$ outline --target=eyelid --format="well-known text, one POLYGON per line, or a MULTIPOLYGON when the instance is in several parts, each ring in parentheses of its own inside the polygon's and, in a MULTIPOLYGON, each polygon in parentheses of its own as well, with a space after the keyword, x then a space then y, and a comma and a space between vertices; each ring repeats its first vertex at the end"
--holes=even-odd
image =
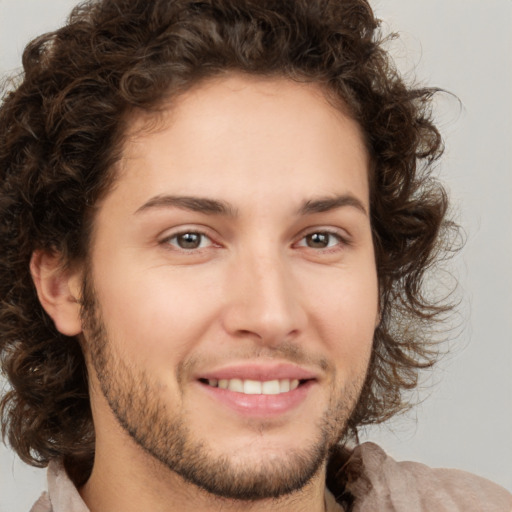
POLYGON ((204 226, 191 225, 189 226, 180 226, 176 228, 164 231, 162 235, 158 237, 158 245, 167 246, 166 248, 172 247, 172 250, 177 252, 190 253, 194 252, 196 253, 214 246, 215 247, 221 247, 221 246, 210 232, 211 231, 204 226), (201 247, 194 249, 183 249, 176 245, 170 244, 169 241, 187 233, 192 233, 197 234, 209 240, 210 242, 207 247, 201 247))
MULTIPOLYGON (((200 251, 208 248, 212 246, 219 247, 223 246, 216 239, 217 237, 211 233, 212 230, 205 226, 199 225, 184 225, 164 231, 162 235, 158 237, 158 244, 170 246, 169 240, 188 233, 196 233, 209 240, 210 244, 206 247, 202 247, 195 249, 183 249, 173 245, 173 250, 187 253, 200 251)), ((343 229, 330 226, 311 226, 301 231, 293 245, 296 245, 310 235, 317 233, 322 233, 334 236, 340 241, 340 246, 347 246, 352 244, 351 236, 343 229)), ((327 247, 323 249, 311 249, 317 251, 337 250, 332 247, 327 247)))
MULTIPOLYGON (((302 231, 294 244, 295 245, 304 240, 308 236, 317 233, 319 233, 331 235, 339 239, 340 243, 339 245, 346 246, 351 245, 352 241, 350 235, 344 230, 340 228, 331 227, 323 226, 314 226, 302 231)), ((316 251, 326 251, 333 250, 333 247, 327 247, 323 249, 316 249, 310 248, 316 251)))

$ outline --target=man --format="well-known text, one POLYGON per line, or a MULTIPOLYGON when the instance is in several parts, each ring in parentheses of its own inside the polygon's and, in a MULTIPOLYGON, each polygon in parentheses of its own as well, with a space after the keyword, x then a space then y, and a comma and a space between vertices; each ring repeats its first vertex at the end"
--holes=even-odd
POLYGON ((435 362, 427 328, 450 307, 424 298, 422 284, 425 273, 450 242, 445 190, 429 175, 431 163, 441 155, 441 140, 428 112, 432 90, 408 88, 394 72, 378 41, 377 22, 364 1, 218 2, 107 0, 78 7, 64 28, 35 41, 26 49, 24 81, 6 97, 0 111, 1 235, 0 319, 3 366, 13 388, 3 399, 3 428, 16 452, 28 463, 49 465, 49 490, 34 507, 33 511, 174 510, 511 510, 512 498, 500 487, 468 474, 393 461, 373 444, 354 447, 358 426, 383 421, 408 405, 404 392, 415 386, 418 370, 435 362))

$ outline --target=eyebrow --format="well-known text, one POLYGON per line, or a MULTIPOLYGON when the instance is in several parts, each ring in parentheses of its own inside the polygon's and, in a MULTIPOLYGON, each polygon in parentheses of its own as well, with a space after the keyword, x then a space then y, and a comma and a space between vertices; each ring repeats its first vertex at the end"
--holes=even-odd
MULTIPOLYGON (((238 211, 235 207, 225 201, 208 198, 189 196, 159 195, 150 199, 135 211, 136 214, 153 209, 170 208, 174 207, 210 215, 217 215, 229 217, 237 217, 238 211)), ((297 211, 297 216, 302 216, 327 212, 339 208, 348 206, 353 207, 365 214, 368 215, 366 208, 360 200, 351 194, 343 194, 330 197, 325 197, 305 201, 297 211)))
POLYGON ((226 202, 213 199, 190 196, 159 195, 152 198, 135 211, 136 214, 150 209, 157 208, 157 209, 174 207, 187 210, 213 215, 218 215, 230 217, 236 217, 238 212, 233 206, 226 202))
POLYGON ((327 212, 335 209, 347 206, 356 208, 366 215, 368 215, 367 210, 362 202, 357 198, 351 194, 343 194, 330 197, 321 198, 314 200, 307 200, 299 209, 299 215, 304 215, 327 212))

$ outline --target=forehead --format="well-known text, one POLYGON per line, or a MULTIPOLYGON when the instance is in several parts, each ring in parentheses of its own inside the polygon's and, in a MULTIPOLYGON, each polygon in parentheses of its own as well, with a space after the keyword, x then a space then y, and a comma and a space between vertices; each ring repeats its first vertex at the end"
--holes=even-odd
POLYGON ((134 112, 131 116, 119 168, 119 185, 131 184, 140 196, 158 193, 172 193, 230 197, 250 187, 253 194, 261 198, 274 196, 279 193, 292 197, 307 192, 323 196, 347 191, 342 189, 349 185, 362 191, 363 201, 367 202, 367 185, 368 157, 360 127, 342 108, 337 108, 327 100, 323 89, 317 84, 296 82, 283 78, 265 78, 234 74, 211 79, 164 103, 157 113, 134 112), (338 182, 341 190, 332 190, 338 182))
MULTIPOLYGON (((143 135, 167 126, 174 119, 183 117, 190 118, 190 113, 199 112, 206 116, 216 116, 223 111, 224 107, 234 105, 243 106, 244 110, 241 115, 255 107, 260 111, 262 118, 266 112, 260 108, 265 103, 274 107, 292 108, 309 119, 313 110, 327 112, 340 119, 351 118, 349 106, 329 88, 318 82, 303 80, 296 80, 280 75, 264 76, 232 71, 199 80, 182 92, 171 93, 160 102, 157 109, 133 109, 126 134, 128 140, 132 140, 139 135, 143 135)), ((274 116, 279 116, 280 109, 273 111, 274 116)))

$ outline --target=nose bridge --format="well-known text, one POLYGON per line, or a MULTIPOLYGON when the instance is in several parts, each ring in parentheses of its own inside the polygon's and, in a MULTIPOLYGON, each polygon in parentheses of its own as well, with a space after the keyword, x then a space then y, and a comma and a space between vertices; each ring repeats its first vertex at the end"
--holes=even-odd
POLYGON ((233 264, 229 287, 231 291, 226 318, 226 326, 229 331, 247 335, 252 334, 268 344, 282 341, 301 330, 303 326, 304 317, 300 304, 300 299, 292 270, 278 244, 270 244, 266 243, 252 249, 247 248, 240 253, 233 264))

